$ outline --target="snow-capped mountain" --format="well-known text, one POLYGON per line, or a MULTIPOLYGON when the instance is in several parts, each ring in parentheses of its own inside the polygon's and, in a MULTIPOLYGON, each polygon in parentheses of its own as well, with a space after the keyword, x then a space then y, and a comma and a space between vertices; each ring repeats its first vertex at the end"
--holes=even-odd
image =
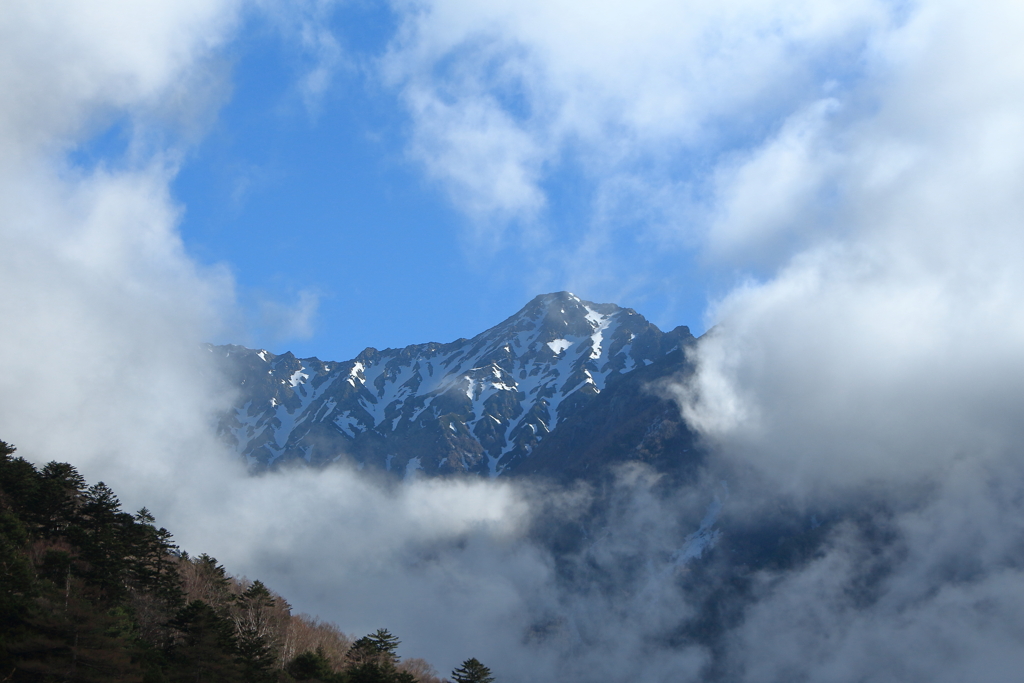
POLYGON ((361 464, 407 474, 420 469, 429 474, 476 472, 493 476, 510 472, 523 463, 549 434, 581 412, 595 397, 635 370, 649 366, 694 340, 685 326, 665 334, 631 309, 584 301, 566 291, 536 297, 515 315, 477 336, 445 344, 429 343, 379 351, 369 347, 352 360, 333 363, 235 346, 211 346, 240 392, 238 407, 221 420, 221 430, 255 469, 297 460, 317 465, 349 457, 361 464))

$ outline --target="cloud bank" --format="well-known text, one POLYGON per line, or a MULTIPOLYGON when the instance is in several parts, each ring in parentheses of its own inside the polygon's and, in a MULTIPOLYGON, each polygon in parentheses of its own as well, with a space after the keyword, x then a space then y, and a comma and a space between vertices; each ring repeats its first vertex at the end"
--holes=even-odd
POLYGON ((1021 275, 1024 161, 1024 105, 1020 47, 1013 37, 1024 19, 1018 7, 1001 2, 978 7, 939 1, 914 6, 900 27, 873 42, 862 83, 812 116, 796 111, 778 134, 718 173, 719 205, 709 233, 711 249, 770 253, 779 265, 768 276, 735 289, 713 309, 719 327, 704 339, 695 357, 699 373, 677 387, 680 404, 690 423, 700 428, 722 460, 757 476, 770 491, 809 507, 861 504, 875 535, 853 524, 836 529, 821 556, 800 571, 760 576, 761 596, 732 640, 734 662, 746 680, 1010 680, 1020 665, 1022 570, 1019 497, 1024 471, 1022 440, 1024 279, 1021 275))

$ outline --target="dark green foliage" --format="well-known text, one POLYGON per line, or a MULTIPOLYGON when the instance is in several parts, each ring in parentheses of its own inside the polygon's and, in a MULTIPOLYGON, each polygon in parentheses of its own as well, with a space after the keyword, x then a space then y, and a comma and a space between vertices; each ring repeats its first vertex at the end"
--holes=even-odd
POLYGON ((230 591, 230 581, 224 567, 218 563, 216 559, 204 553, 194 559, 184 552, 180 556, 176 572, 185 590, 192 598, 201 600, 218 610, 225 610, 237 597, 230 591))
POLYGON ((69 527, 69 539, 81 549, 80 557, 83 562, 82 570, 85 576, 112 594, 122 594, 129 562, 130 538, 134 521, 131 515, 121 511, 120 502, 112 490, 101 481, 86 490, 77 517, 77 523, 69 527))
POLYGON ((322 648, 318 647, 316 651, 307 651, 295 657, 286 668, 287 672, 297 681, 321 681, 325 682, 339 680, 340 676, 336 676, 322 648))
POLYGON ((384 628, 361 638, 354 643, 346 656, 347 664, 347 682, 352 683, 415 683, 415 679, 411 674, 397 670, 399 658, 396 653, 400 640, 384 628))
POLYGON ((177 642, 170 648, 170 659, 173 666, 168 679, 172 681, 243 681, 243 667, 236 656, 237 646, 233 624, 206 603, 196 600, 183 607, 170 623, 177 636, 177 642))
POLYGON ((50 538, 66 533, 69 527, 74 521, 78 505, 85 487, 85 480, 74 467, 66 463, 49 462, 40 472, 37 502, 34 511, 34 517, 44 537, 50 538))
MULTIPOLYGON (((180 584, 169 531, 155 527, 153 518, 145 509, 134 517, 121 511, 117 496, 102 482, 86 489, 82 476, 70 465, 52 462, 38 470, 24 459, 12 457, 15 449, 0 441, 0 681, 143 681, 142 663, 146 663, 146 678, 151 681, 167 680, 165 651, 174 639, 169 621, 180 605, 180 584)), ((227 652, 228 663, 234 664, 234 647, 227 652)))
POLYGON ((401 641, 386 629, 381 628, 366 637, 378 653, 389 655, 397 657, 396 653, 397 648, 401 641))
POLYGON ((62 586, 40 585, 41 594, 26 618, 21 638, 9 645, 10 667, 14 681, 38 681, 59 680, 101 682, 141 681, 141 671, 132 658, 131 624, 127 614, 104 600, 101 591, 78 578, 71 578, 62 586))
POLYGON ((0 441, 0 499, 0 503, 11 508, 20 514, 30 510, 38 490, 39 482, 35 468, 32 464, 19 457, 11 458, 16 449, 5 442, 0 441))
POLYGON ((131 586, 146 593, 150 593, 162 600, 169 606, 178 606, 182 600, 180 580, 173 554, 177 547, 171 540, 171 534, 164 528, 156 528, 153 517, 145 507, 134 516, 135 523, 129 526, 126 540, 129 553, 126 567, 128 580, 131 586))
POLYGON ((416 683, 415 677, 408 673, 397 669, 394 664, 386 663, 369 663, 347 669, 347 675, 344 680, 348 683, 416 683))
POLYGON ((356 667, 369 663, 388 662, 392 664, 397 663, 397 656, 395 652, 400 641, 385 629, 379 629, 374 633, 360 638, 352 645, 346 656, 347 662, 352 666, 356 667))
POLYGON ((35 593, 35 589, 31 565, 24 553, 24 548, 28 538, 25 529, 16 516, 6 510, 0 509, 0 674, 11 669, 12 663, 8 647, 11 642, 17 640, 21 633, 30 608, 30 597, 35 593))
MULTIPOLYGON (((287 603, 257 580, 239 595, 240 586, 215 559, 205 554, 195 558, 178 552, 170 535, 145 507, 133 515, 124 512, 115 493, 102 482, 89 487, 73 466, 52 461, 40 470, 26 460, 13 456, 15 449, 0 440, 0 682, 51 683, 62 681, 81 683, 287 683, 294 680, 327 683, 416 683, 413 674, 397 670, 399 639, 383 628, 352 644, 342 663, 338 647, 332 657, 322 648, 301 653, 285 665, 279 659, 291 617, 287 603)), ((349 640, 334 628, 344 644, 349 640)))
POLYGON ((492 683, 495 679, 491 674, 491 670, 476 659, 472 658, 463 662, 462 666, 452 671, 452 678, 455 683, 492 683))

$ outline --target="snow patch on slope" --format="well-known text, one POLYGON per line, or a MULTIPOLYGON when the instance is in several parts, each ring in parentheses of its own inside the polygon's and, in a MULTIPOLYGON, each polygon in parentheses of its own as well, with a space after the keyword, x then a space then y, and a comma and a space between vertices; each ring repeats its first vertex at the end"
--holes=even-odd
POLYGON ((565 338, 561 338, 546 343, 547 345, 556 355, 562 354, 561 353, 574 344, 565 338))

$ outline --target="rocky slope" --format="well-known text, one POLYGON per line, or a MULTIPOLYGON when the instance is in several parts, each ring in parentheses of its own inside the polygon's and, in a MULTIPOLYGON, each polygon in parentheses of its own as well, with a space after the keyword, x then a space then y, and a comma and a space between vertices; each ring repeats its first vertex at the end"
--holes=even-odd
MULTIPOLYGON (((221 420, 221 431, 256 470, 299 460, 316 466, 349 457, 359 464, 408 475, 420 470, 428 474, 471 472, 495 476, 525 469, 536 470, 537 464, 526 466, 550 436, 575 422, 579 431, 594 400, 634 373, 652 378, 680 368, 683 347, 695 341, 686 326, 664 333, 633 310, 585 301, 565 291, 536 297, 515 315, 475 337, 444 344, 430 343, 380 351, 369 347, 351 361, 331 362, 233 346, 209 346, 240 393, 237 407, 221 420)), ((643 431, 659 427, 635 423, 629 438, 644 440, 643 431)), ((632 382, 624 393, 639 397, 639 384, 632 382)), ((607 423, 606 412, 591 412, 607 423)))

